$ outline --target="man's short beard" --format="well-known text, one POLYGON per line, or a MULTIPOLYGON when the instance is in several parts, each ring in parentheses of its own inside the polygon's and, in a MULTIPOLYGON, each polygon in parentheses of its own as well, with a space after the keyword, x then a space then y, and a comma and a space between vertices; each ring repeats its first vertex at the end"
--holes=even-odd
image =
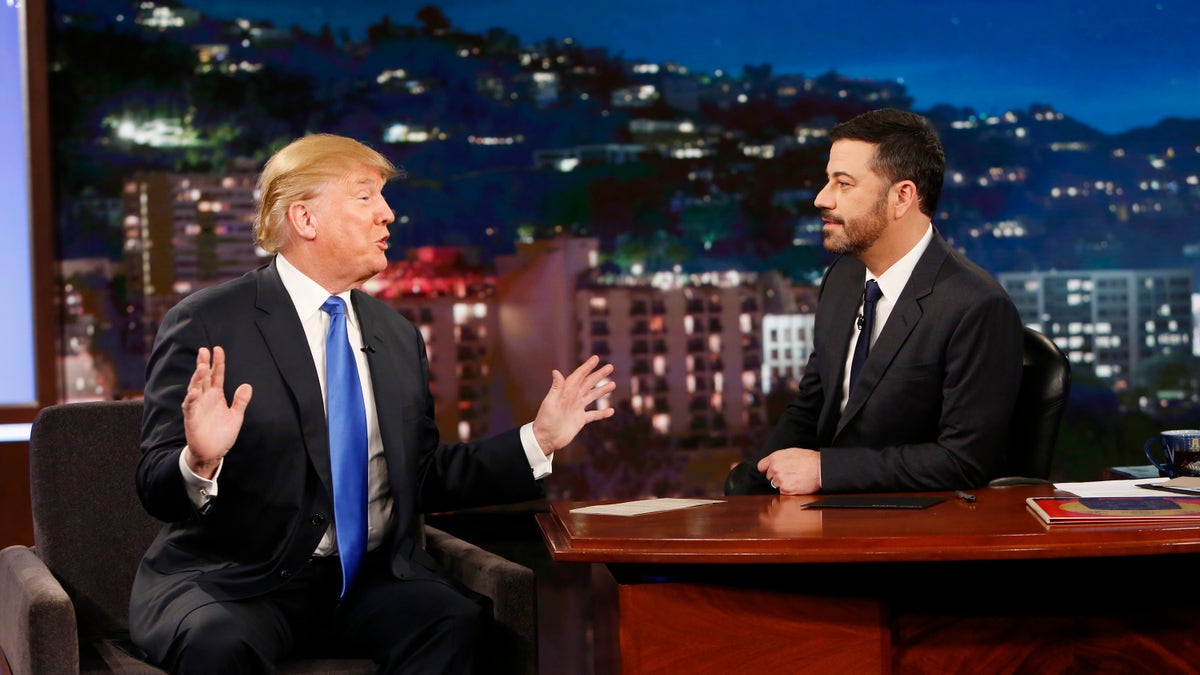
POLYGON ((823 209, 822 216, 825 221, 839 223, 841 227, 840 236, 827 230, 823 234, 823 245, 832 254, 858 257, 870 248, 882 235, 886 227, 887 192, 885 191, 868 214, 850 224, 844 219, 835 219, 829 211, 823 209))

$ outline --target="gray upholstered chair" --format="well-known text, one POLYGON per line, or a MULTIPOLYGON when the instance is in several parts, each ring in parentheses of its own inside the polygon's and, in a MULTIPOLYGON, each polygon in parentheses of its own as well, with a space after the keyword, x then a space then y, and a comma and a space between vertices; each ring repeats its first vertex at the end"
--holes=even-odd
MULTIPOLYGON (((72 673, 161 673, 128 653, 128 599, 138 561, 161 525, 144 512, 133 485, 139 450, 142 401, 58 404, 42 410, 34 420, 30 445, 31 486, 35 547, 11 546, 0 551, 0 645, 15 675, 52 675, 72 673)), ((536 586, 532 570, 427 526, 426 547, 450 574, 474 590, 493 599, 496 652, 488 660, 490 672, 537 673, 536 586)), ((299 660, 283 664, 282 673, 373 673, 375 664, 364 660, 299 660)))

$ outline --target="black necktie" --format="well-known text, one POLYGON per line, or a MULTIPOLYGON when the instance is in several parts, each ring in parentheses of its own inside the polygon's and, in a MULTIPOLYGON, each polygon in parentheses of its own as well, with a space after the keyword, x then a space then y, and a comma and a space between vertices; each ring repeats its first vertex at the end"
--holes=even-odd
POLYGON ((871 338, 873 334, 876 303, 882 296, 882 292, 875 280, 867 280, 864 292, 863 310, 858 326, 860 331, 852 361, 849 386, 851 392, 862 366, 865 362, 869 353, 871 338))

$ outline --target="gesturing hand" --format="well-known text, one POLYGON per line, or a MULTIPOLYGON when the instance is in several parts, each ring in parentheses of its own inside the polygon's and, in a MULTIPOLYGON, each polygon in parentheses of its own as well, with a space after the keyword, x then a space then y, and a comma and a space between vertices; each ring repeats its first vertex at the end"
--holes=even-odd
POLYGON ((221 346, 215 346, 212 350, 202 347, 198 350, 196 368, 190 380, 182 406, 187 447, 185 460, 191 470, 199 476, 211 478, 238 436, 244 417, 244 413, 252 395, 252 386, 247 383, 241 384, 234 393, 232 404, 227 406, 224 393, 225 355, 221 346))
POLYGON ((533 424, 533 433, 544 453, 548 456, 570 443, 582 428, 588 423, 610 417, 615 413, 615 409, 587 410, 589 405, 612 392, 616 386, 612 381, 604 381, 613 371, 613 366, 609 363, 597 369, 599 358, 593 355, 566 377, 558 369, 553 370, 551 388, 541 403, 533 424))

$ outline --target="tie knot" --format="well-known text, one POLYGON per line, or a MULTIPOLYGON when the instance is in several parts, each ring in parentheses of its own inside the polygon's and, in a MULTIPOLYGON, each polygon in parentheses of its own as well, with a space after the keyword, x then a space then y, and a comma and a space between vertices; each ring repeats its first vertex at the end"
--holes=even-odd
POLYGON ((881 289, 875 280, 867 280, 864 293, 865 301, 873 303, 879 300, 883 294, 881 289))
POLYGON ((332 316, 335 315, 345 315, 345 303, 342 298, 335 296, 331 296, 321 307, 321 309, 332 316))

